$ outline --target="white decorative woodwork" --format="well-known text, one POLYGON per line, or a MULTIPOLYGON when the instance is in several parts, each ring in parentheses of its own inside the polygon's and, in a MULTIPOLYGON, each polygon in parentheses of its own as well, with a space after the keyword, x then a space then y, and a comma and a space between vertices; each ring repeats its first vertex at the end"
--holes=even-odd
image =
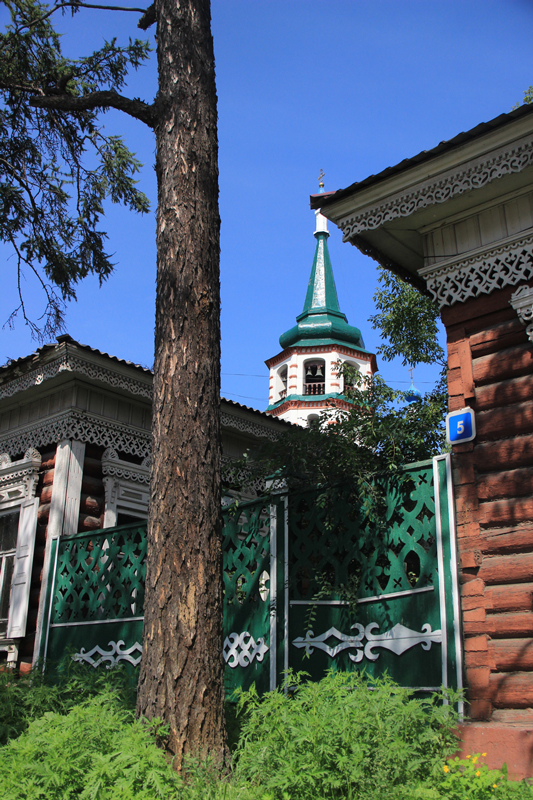
POLYGON ((106 668, 110 669, 122 661, 126 661, 136 666, 140 663, 142 652, 142 644, 138 642, 126 649, 122 649, 125 643, 122 639, 117 642, 111 641, 108 644, 109 650, 104 650, 97 645, 87 652, 82 646, 80 652, 71 657, 74 661, 87 663, 96 668, 102 663, 106 663, 106 668), (93 656, 99 656, 96 660, 93 656), (138 653, 138 655, 133 654, 138 653))
POLYGON ((521 172, 533 163, 533 142, 528 136, 520 140, 460 166, 454 167, 443 173, 416 184, 415 188, 404 190, 355 214, 348 214, 336 222, 343 232, 343 238, 346 242, 360 233, 379 228, 386 223, 402 217, 408 217, 420 210, 436 204, 441 204, 467 192, 478 189, 493 181, 508 175, 521 172))
MULTIPOLYGON (((62 533, 64 535, 71 535, 78 532, 78 525, 84 462, 85 448, 85 442, 73 440, 71 443, 67 485, 65 502, 64 519, 62 533)), ((54 490, 55 488, 55 477, 54 479, 54 490)))
POLYGON ((152 382, 137 380, 125 374, 120 370, 111 370, 82 358, 74 356, 68 352, 63 352, 52 361, 27 372, 23 375, 4 384, 0 385, 0 399, 6 398, 49 380, 66 371, 82 375, 92 381, 102 382, 115 389, 121 389, 148 399, 152 398, 152 382))
POLYGON ((242 667, 246 667, 252 664, 255 658, 260 663, 269 649, 262 636, 256 642, 252 636, 247 630, 239 634, 234 632, 225 639, 223 647, 223 658, 230 668, 242 667))
POLYGON ((514 292, 509 301, 514 310, 516 311, 520 320, 526 327, 526 332, 529 339, 533 344, 533 287, 526 286, 522 286, 514 292))
POLYGON ((102 457, 102 463, 103 481, 105 489, 105 508, 104 527, 114 527, 117 523, 118 514, 122 511, 135 516, 146 517, 148 512, 150 465, 150 459, 147 455, 140 465, 121 460, 114 448, 107 448, 102 457))
MULTIPOLYGON (((7 453, 0 455, 0 511, 19 511, 18 529, 9 607, 7 629, 7 640, 23 638, 26 628, 31 578, 39 501, 35 496, 41 459, 41 454, 32 446, 26 452, 23 458, 13 462, 7 453)), ((10 664, 17 655, 12 642, 7 643, 0 648, 8 651, 8 660, 10 664)))
MULTIPOLYGON (((55 460, 53 485, 42 574, 41 586, 47 586, 51 567, 51 553, 52 541, 63 535, 71 535, 77 532, 83 473, 83 465, 85 449, 85 442, 63 439, 57 446, 55 460)), ((40 642, 46 602, 46 592, 41 592, 38 611, 36 631, 36 643, 40 642)), ((37 659, 37 649, 33 657, 37 659)))
POLYGON ((457 259, 423 268, 419 273, 426 280, 428 289, 441 308, 494 291, 508 285, 514 285, 533 278, 533 235, 516 237, 494 246, 470 253, 467 258, 457 259))
POLYGON ((20 508, 19 523, 10 598, 7 632, 7 639, 14 639, 24 637, 26 630, 29 598, 37 521, 37 514, 39 502, 38 498, 29 498, 21 503, 20 508))
POLYGON ((150 432, 85 412, 69 410, 60 414, 16 428, 12 433, 7 433, 1 437, 2 448, 14 452, 20 452, 30 442, 35 442, 36 446, 44 446, 66 439, 74 439, 88 443, 110 447, 145 458, 150 453, 150 432))
POLYGON ((23 459, 12 462, 11 458, 8 453, 0 453, 0 507, 7 507, 2 504, 12 504, 35 496, 39 470, 41 463, 41 455, 33 446, 26 450, 23 459))
POLYGON ((305 637, 298 637, 291 643, 298 648, 305 648, 306 654, 311 655, 316 648, 326 652, 332 659, 345 649, 357 649, 355 654, 349 653, 349 657, 353 662, 358 663, 365 659, 372 661, 378 660, 379 653, 375 653, 374 649, 379 648, 386 649, 393 652, 397 655, 401 655, 409 649, 420 644, 424 650, 430 650, 432 643, 442 644, 442 634, 441 630, 432 631, 429 623, 423 624, 421 632, 414 631, 397 622, 390 630, 380 633, 372 633, 379 628, 378 623, 372 622, 365 627, 358 622, 351 627, 359 632, 355 635, 347 635, 340 632, 335 628, 330 628, 324 633, 315 637, 313 631, 308 631, 305 637), (337 639, 339 644, 331 646, 326 643, 331 639, 337 639))

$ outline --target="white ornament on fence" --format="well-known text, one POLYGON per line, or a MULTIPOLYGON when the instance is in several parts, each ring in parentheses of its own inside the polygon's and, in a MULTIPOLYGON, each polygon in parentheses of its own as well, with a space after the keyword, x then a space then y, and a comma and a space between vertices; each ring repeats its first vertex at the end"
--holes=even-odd
POLYGON ((400 656, 409 649, 421 643, 423 650, 430 650, 432 643, 442 644, 442 634, 441 630, 432 631, 429 623, 424 624, 421 632, 414 631, 398 623, 389 630, 382 633, 372 633, 375 629, 379 629, 378 623, 372 622, 365 627, 359 623, 354 624, 351 629, 357 629, 357 635, 346 635, 333 628, 320 635, 315 637, 313 631, 309 630, 304 638, 298 637, 291 643, 298 648, 305 648, 307 654, 311 655, 316 648, 326 652, 332 659, 344 650, 353 648, 357 650, 356 654, 349 653, 349 658, 357 664, 365 658, 371 661, 376 661, 381 653, 374 652, 374 648, 383 648, 391 651, 400 656), (327 644, 328 640, 333 638, 338 640, 339 644, 332 646, 327 644))
POLYGON ((72 657, 74 661, 81 662, 85 662, 96 668, 102 663, 109 662, 106 666, 107 670, 113 667, 121 661, 126 661, 136 666, 140 663, 142 652, 142 645, 137 642, 129 648, 124 650, 121 649, 125 644, 122 639, 117 642, 111 641, 108 643, 109 651, 104 650, 97 645, 87 652, 83 648, 76 654, 72 657), (96 654, 100 656, 97 660, 93 659, 96 654), (138 657, 132 654, 138 651, 138 657))
POLYGON ((262 636, 256 642, 252 636, 247 630, 240 634, 233 632, 225 639, 223 647, 223 653, 224 659, 230 668, 242 667, 246 667, 253 663, 254 659, 261 662, 269 649, 262 636))

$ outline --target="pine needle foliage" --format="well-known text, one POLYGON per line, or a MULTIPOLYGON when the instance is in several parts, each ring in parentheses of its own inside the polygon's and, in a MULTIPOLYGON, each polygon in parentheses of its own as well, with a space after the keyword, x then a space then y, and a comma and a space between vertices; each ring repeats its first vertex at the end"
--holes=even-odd
POLYGON ((10 21, 0 38, 0 240, 10 245, 16 256, 19 303, 6 322, 11 328, 20 314, 36 338, 45 339, 63 328, 65 301, 76 299, 76 283, 90 274, 96 275, 101 283, 111 274, 113 265, 105 249, 106 233, 99 228, 106 198, 139 212, 149 211, 148 199, 136 186, 135 175, 141 165, 119 136, 107 135, 99 121, 100 108, 69 111, 35 107, 35 102, 60 95, 75 100, 100 91, 116 93, 124 86, 129 68, 137 69, 150 54, 148 42, 137 40, 119 46, 115 39, 105 42, 99 50, 75 60, 66 58, 61 51, 61 38, 50 22, 52 11, 68 7, 73 14, 81 7, 75 2, 51 7, 37 0, 6 0, 10 21), (27 314, 23 290, 26 273, 33 274, 41 285, 46 300, 44 314, 37 322, 27 314))

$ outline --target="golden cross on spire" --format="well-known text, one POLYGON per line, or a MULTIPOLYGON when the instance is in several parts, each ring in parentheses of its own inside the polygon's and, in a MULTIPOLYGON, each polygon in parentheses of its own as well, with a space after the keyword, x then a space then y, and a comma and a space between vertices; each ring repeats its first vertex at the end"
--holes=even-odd
POLYGON ((409 370, 411 379, 411 383, 413 380, 413 374, 414 368, 412 365, 409 370))
POLYGON ((321 168, 319 178, 319 186, 320 188, 324 188, 324 184, 323 179, 325 176, 325 174, 321 168))

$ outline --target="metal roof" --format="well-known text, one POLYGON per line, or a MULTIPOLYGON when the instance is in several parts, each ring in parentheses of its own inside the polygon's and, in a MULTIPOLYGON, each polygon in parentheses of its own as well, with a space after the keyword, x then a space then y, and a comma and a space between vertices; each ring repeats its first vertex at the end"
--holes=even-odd
MULTIPOLYGON (((7 377, 7 373, 11 370, 15 370, 26 365, 30 366, 41 357, 53 350, 57 349, 59 345, 65 343, 73 345, 78 348, 95 354, 103 357, 118 364, 121 364, 141 371, 147 375, 153 376, 153 370, 128 360, 122 359, 92 347, 80 343, 67 334, 64 334, 57 337, 57 343, 48 343, 38 348, 32 353, 26 356, 11 360, 0 367, 0 382, 7 377)), ((281 423, 292 427, 292 423, 277 418, 267 413, 221 396, 221 400, 233 407, 247 412, 251 412, 264 418, 273 421, 275 425, 281 423)))
POLYGON ((312 209, 326 209, 330 205, 368 187, 434 158, 454 149, 501 127, 519 118, 533 113, 533 104, 523 104, 516 109, 508 113, 502 114, 492 120, 480 124, 468 131, 460 133, 451 139, 440 142, 437 146, 429 150, 425 150, 410 158, 405 159, 393 166, 388 167, 379 173, 370 176, 361 181, 352 184, 346 188, 331 192, 320 194, 314 194, 310 196, 310 204, 312 209))
POLYGON ((0 366, 0 379, 2 376, 2 372, 10 370, 17 366, 21 367, 27 362, 33 362, 42 356, 51 351, 58 348, 58 346, 64 343, 71 344, 80 349, 97 354, 115 362, 137 369, 148 374, 153 374, 152 370, 139 364, 123 359, 117 357, 76 341, 69 334, 63 334, 57 337, 57 343, 48 343, 36 349, 34 352, 20 358, 7 361, 4 365, 0 366))

